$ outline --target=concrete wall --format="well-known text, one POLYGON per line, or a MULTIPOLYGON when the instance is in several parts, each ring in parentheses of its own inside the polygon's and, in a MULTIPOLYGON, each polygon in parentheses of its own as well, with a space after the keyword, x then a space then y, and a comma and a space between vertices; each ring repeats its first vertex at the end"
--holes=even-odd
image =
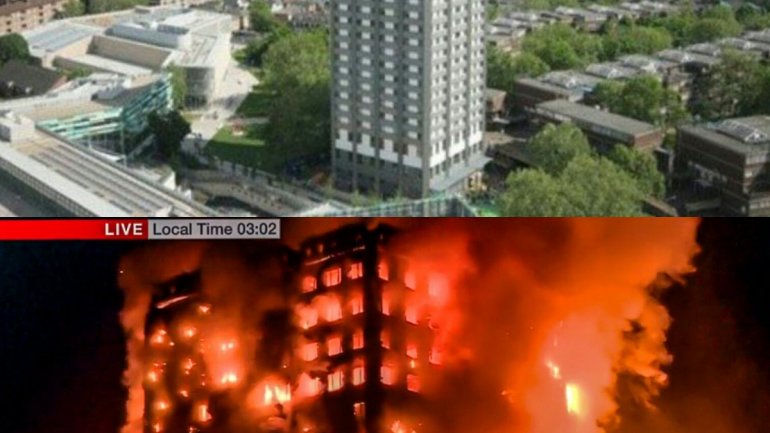
POLYGON ((171 54, 171 51, 135 42, 104 36, 95 36, 90 48, 90 53, 108 58, 142 66, 157 71, 161 70, 165 65, 165 63, 171 54))

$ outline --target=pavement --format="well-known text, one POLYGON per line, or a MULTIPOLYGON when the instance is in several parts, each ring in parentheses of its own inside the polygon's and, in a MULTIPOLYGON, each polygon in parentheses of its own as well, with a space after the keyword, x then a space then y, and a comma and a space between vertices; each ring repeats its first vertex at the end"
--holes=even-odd
POLYGON ((198 146, 202 147, 211 140, 222 127, 234 116, 236 111, 255 85, 259 83, 256 77, 249 71, 241 67, 237 62, 233 60, 227 71, 217 97, 205 111, 200 113, 200 117, 191 123, 191 134, 182 143, 182 149, 195 153, 198 146))
POLYGON ((41 217, 52 216, 49 212, 33 203, 32 200, 25 199, 21 194, 8 188, 0 183, 0 217, 41 217))

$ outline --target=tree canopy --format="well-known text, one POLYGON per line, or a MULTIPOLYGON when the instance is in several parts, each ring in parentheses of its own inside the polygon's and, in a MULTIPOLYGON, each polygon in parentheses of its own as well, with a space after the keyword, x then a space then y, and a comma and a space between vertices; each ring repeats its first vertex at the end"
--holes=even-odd
POLYGON ((591 147, 582 131, 569 122, 558 125, 548 124, 533 138, 528 147, 528 152, 536 166, 540 167, 548 174, 560 174, 573 159, 580 155, 590 155, 592 151, 591 147))
POLYGON ((622 25, 618 25, 608 29, 604 35, 602 43, 602 60, 613 60, 624 55, 633 54, 652 54, 671 47, 673 43, 673 39, 670 33, 666 29, 633 25, 628 26, 622 25))
POLYGON ((544 74, 550 70, 547 64, 538 57, 530 53, 522 53, 515 57, 501 51, 495 47, 491 46, 487 48, 487 86, 491 88, 500 89, 512 94, 516 79, 524 77, 535 77, 544 74))
POLYGON ((557 70, 581 67, 598 60, 602 49, 601 36, 581 32, 564 24, 554 24, 539 29, 533 32, 524 39, 522 46, 523 52, 530 53, 538 57, 552 69, 557 70))
POLYGON ((164 113, 152 113, 148 118, 148 125, 156 140, 156 146, 158 155, 168 162, 174 161, 179 154, 182 141, 190 132, 191 128, 189 123, 177 110, 164 113))
POLYGON ((293 153, 312 153, 323 152, 328 149, 330 137, 330 72, 329 67, 330 57, 327 33, 320 31, 293 33, 272 44, 265 55, 263 61, 264 83, 268 90, 277 96, 270 114, 270 123, 267 131, 271 144, 285 147, 293 153))
POLYGON ((665 194, 665 178, 658 168, 656 159, 652 153, 641 151, 622 145, 617 145, 608 153, 607 158, 631 176, 636 181, 639 188, 642 193, 658 198, 662 198, 665 194))
POLYGON ((612 81, 606 81, 599 84, 595 90, 594 95, 600 104, 611 112, 633 118, 642 121, 655 124, 665 128, 671 127, 685 120, 689 115, 681 100, 675 91, 665 88, 659 79, 651 75, 642 75, 628 79, 626 82, 612 81))
POLYGON ((167 71, 171 74, 171 81, 173 105, 174 109, 183 109, 185 106, 188 90, 185 70, 177 66, 170 66, 167 71))
POLYGON ((263 33, 267 33, 272 31, 278 27, 282 26, 282 23, 272 14, 269 4, 264 0, 252 0, 249 6, 249 17, 252 30, 263 33))
POLYGON ((28 45, 25 39, 19 33, 13 33, 1 36, 0 37, 0 65, 4 64, 12 60, 28 61, 30 54, 28 45))

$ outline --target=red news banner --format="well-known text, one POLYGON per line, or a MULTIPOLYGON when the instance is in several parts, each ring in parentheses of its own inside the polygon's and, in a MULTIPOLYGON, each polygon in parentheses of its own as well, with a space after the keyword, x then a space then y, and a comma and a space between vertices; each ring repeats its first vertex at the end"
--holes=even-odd
POLYGON ((279 239, 281 234, 280 219, 249 218, 233 219, 195 219, 143 218, 137 219, 38 219, 31 220, 19 219, 0 219, 0 241, 5 240, 144 240, 167 239, 279 239))

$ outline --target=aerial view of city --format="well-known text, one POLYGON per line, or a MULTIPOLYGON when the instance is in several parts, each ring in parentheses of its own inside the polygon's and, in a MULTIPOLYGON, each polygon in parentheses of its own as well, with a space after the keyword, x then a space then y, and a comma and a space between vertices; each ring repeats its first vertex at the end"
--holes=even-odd
POLYGON ((770 1, 691 0, 0 0, 0 216, 12 217, 554 216, 770 216, 770 1))

